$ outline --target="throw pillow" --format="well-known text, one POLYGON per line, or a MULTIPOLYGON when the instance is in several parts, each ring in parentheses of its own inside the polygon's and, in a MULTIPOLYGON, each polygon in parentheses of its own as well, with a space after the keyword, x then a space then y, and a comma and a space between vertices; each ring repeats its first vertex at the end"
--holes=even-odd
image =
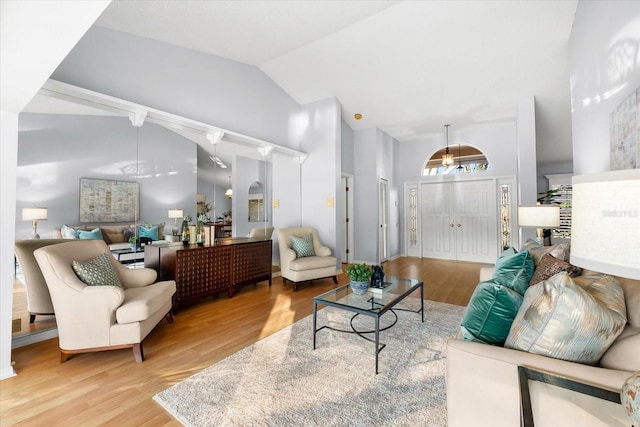
POLYGON ((144 237, 149 238, 153 241, 157 241, 158 239, 158 226, 153 226, 149 228, 145 226, 139 224, 138 229, 138 236, 140 237, 144 237))
POLYGON ((313 245, 313 239, 312 234, 309 234, 304 237, 291 236, 291 242, 292 248, 296 254, 298 258, 304 257, 315 256, 315 253, 313 245))
POLYGON ((572 277, 580 276, 582 270, 581 268, 571 265, 570 263, 559 260, 548 254, 546 254, 537 265, 533 275, 529 283, 529 287, 533 285, 549 278, 556 274, 565 271, 572 277))
POLYGON ((86 239, 103 240, 103 237, 100 228, 97 228, 91 231, 78 230, 77 234, 79 239, 86 239))
POLYGON ((73 261, 72 266, 77 276, 86 284, 90 286, 112 286, 123 287, 119 279, 116 271, 110 259, 111 255, 104 253, 93 259, 83 262, 73 261))
POLYGON ((64 239, 78 239, 78 231, 72 227, 65 225, 63 225, 61 229, 61 234, 64 239))
POLYGON ((544 256, 548 254, 557 259, 568 262, 570 258, 570 243, 560 243, 549 246, 543 246, 531 239, 528 239, 523 246, 523 250, 527 250, 531 255, 535 266, 537 266, 544 256))
POLYGON ((494 345, 503 345, 508 335, 512 323, 520 307, 523 297, 512 289, 492 280, 478 284, 471 298, 461 324, 461 333, 464 340, 479 342, 494 345))
POLYGON ((567 272, 562 272, 544 281, 530 287, 525 294, 523 302, 513 323, 505 344, 506 347, 543 355, 548 357, 588 364, 596 364, 608 348, 622 332, 627 321, 623 290, 618 282, 608 278, 604 280, 592 279, 572 279, 567 272))
POLYGON ((494 275, 494 281, 500 284, 508 287, 523 295, 528 287, 534 272, 534 266, 533 261, 528 251, 518 252, 513 248, 509 248, 500 255, 495 264, 494 275))

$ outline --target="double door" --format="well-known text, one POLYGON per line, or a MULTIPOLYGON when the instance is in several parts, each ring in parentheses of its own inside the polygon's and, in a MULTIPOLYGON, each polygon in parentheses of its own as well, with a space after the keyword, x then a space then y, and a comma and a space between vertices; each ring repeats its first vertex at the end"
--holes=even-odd
POLYGON ((497 206, 494 180, 478 180, 472 181, 420 184, 420 226, 422 256, 432 258, 489 263, 493 263, 497 256, 498 239, 497 226, 497 206))

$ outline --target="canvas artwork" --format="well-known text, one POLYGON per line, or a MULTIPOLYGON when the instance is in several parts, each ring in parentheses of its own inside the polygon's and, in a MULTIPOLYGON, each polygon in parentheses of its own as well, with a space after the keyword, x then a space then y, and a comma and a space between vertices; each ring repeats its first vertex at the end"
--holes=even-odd
POLYGON ((137 214, 139 210, 139 184, 135 182, 109 180, 85 178, 80 178, 80 222, 132 222, 137 221, 137 214))
POLYGON ((611 113, 610 124, 610 142, 611 146, 610 165, 611 170, 632 169, 638 168, 640 164, 640 87, 623 101, 614 112, 611 113))

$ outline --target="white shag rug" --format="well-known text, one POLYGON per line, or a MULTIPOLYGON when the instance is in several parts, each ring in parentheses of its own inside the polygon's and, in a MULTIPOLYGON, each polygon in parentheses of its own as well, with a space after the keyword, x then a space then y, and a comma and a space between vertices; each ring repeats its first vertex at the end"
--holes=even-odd
MULTIPOLYGON (((398 310, 398 324, 380 334, 380 341, 387 345, 379 354, 379 375, 375 374, 374 344, 356 335, 324 329, 317 333, 317 349, 313 350, 312 316, 307 317, 236 353, 189 378, 157 394, 154 399, 185 426, 446 426, 445 353, 447 339, 456 335, 465 307, 425 300, 425 322, 421 323, 419 314, 398 310)), ((328 324, 336 328, 347 329, 353 313, 330 307, 318 311, 318 327, 328 324)), ((373 318, 359 315, 353 323, 359 330, 373 329, 373 318)), ((419 299, 408 298, 399 305, 413 310, 419 308, 419 299)), ((393 321, 393 315, 387 312, 380 321, 382 326, 393 321)))

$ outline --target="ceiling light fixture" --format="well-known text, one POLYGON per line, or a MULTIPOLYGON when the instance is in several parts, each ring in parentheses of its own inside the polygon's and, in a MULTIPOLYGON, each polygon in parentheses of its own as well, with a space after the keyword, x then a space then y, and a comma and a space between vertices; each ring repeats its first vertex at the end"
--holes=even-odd
POLYGON ((226 196, 230 199, 232 198, 231 178, 231 176, 230 175, 229 178, 229 188, 226 190, 225 195, 226 196))
POLYGON ((362 114, 358 113, 354 114, 355 121, 356 120, 360 120, 362 118, 362 114))
POLYGON ((220 131, 210 131, 206 133, 206 137, 209 142, 214 145, 219 143, 223 137, 224 136, 224 132, 220 131))
POLYGON ((219 157, 215 156, 209 156, 212 161, 220 167, 223 168, 227 168, 226 164, 223 163, 219 157))
POLYGON ((446 124, 445 127, 445 132, 446 148, 445 152, 442 156, 442 165, 446 166, 450 166, 454 164, 453 154, 450 153, 448 142, 449 140, 448 132, 450 124, 446 124))

